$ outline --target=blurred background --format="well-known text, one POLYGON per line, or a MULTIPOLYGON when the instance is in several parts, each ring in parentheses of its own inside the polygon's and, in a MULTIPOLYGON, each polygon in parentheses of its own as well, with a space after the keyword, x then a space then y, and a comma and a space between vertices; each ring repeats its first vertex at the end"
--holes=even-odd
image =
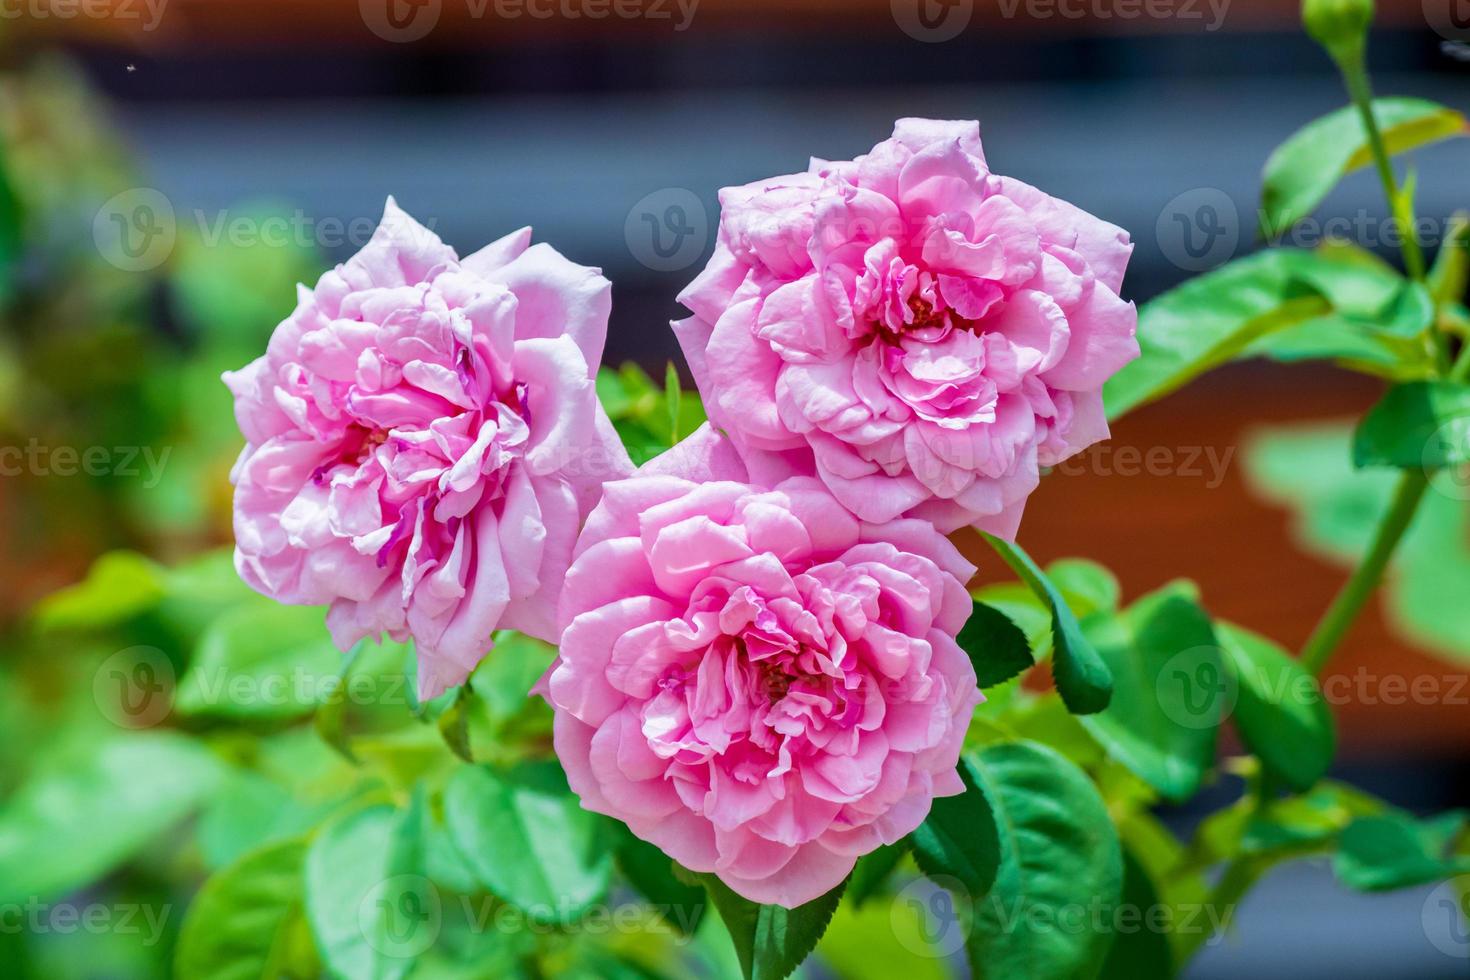
MULTIPOLYGON (((656 378, 678 353, 666 321, 713 244, 718 188, 805 168, 808 156, 850 158, 886 136, 899 115, 979 118, 990 164, 1130 230, 1137 245, 1124 296, 1141 303, 1192 275, 1253 249, 1259 169, 1272 148, 1304 123, 1345 103, 1331 64, 1300 32, 1292 0, 251 0, 0 0, 0 446, 0 613, 9 642, 0 671, 22 671, 70 654, 66 641, 35 639, 33 606, 117 547, 173 562, 229 541, 227 470, 240 443, 218 373, 254 358, 303 283, 365 244, 389 195, 463 253, 527 223, 575 261, 602 267, 615 284, 607 362, 640 364, 656 378)), ((1083 555, 1115 569, 1129 598, 1180 575, 1196 580, 1211 610, 1297 648, 1334 592, 1387 487, 1347 470, 1348 420, 1376 400, 1378 384, 1331 368, 1250 363, 1227 368, 1116 425, 1114 438, 1042 481, 1020 537, 1040 560, 1083 555)), ((1470 804, 1470 535, 1465 496, 1441 493, 1426 509, 1383 595, 1350 636, 1325 687, 1341 725, 1338 774, 1416 812, 1470 804)), ((1240 937, 1209 948, 1190 975, 1463 977, 1467 962, 1429 944, 1420 921, 1428 888, 1372 897, 1339 892, 1326 869, 1298 862, 1275 871, 1239 911, 1240 937)), ((1454 37, 1470 15, 1463 0, 1382 0, 1369 58, 1379 94, 1420 95, 1463 110, 1470 104, 1470 49, 1454 37)), ((1345 181, 1294 243, 1343 234, 1391 259, 1378 184, 1366 172, 1345 181)), ((1415 155, 1425 247, 1432 255, 1452 210, 1470 205, 1465 149, 1450 142, 1415 155)), ((19 733, 28 711, 0 691, 0 794, 13 791, 44 732, 19 733)), ((135 975, 89 962, 74 976, 135 975)), ((1197 817, 1188 809, 1168 816, 1183 830, 1197 817)))

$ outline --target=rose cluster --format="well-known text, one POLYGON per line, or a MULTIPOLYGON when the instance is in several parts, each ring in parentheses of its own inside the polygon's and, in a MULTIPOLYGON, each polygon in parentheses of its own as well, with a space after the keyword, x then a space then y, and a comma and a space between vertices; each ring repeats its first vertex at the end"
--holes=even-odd
POLYGON ((558 657, 537 688, 556 711, 555 750, 585 807, 616 817, 691 870, 714 874, 748 899, 795 907, 840 884, 859 856, 904 837, 926 818, 934 798, 964 791, 955 767, 971 713, 981 700, 970 659, 954 640, 972 608, 965 584, 974 570, 943 535, 968 524, 1012 537, 1039 472, 1107 435, 1100 385, 1136 353, 1134 308, 1117 295, 1131 247, 1123 231, 986 167, 976 124, 907 119, 867 155, 723 191, 719 238, 709 266, 680 297, 694 316, 674 326, 712 422, 635 473, 594 394, 610 303, 608 281, 519 231, 464 259, 391 204, 369 246, 307 290, 259 360, 226 376, 247 443, 235 471, 236 566, 249 585, 284 602, 330 605, 329 625, 339 646, 382 633, 416 642, 423 696, 462 682, 505 627, 557 643, 558 657))

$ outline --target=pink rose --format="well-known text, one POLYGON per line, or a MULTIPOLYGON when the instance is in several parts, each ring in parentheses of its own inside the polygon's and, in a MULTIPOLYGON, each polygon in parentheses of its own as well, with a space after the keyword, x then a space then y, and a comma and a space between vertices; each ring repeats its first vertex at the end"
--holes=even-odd
POLYGON ((492 631, 504 626, 554 642, 556 599, 581 521, 596 502, 603 481, 628 475, 632 466, 595 398, 593 377, 605 340, 611 285, 597 270, 573 264, 545 243, 528 247, 531 231, 525 228, 463 259, 389 200, 373 240, 350 261, 323 275, 314 290, 301 289, 297 310, 274 331, 265 356, 225 376, 247 444, 233 471, 236 566, 248 585, 285 603, 331 605, 327 623, 340 648, 382 632, 417 644, 420 694, 429 698, 462 681, 490 647, 492 631))
POLYGON ((812 477, 795 477, 769 490, 754 489, 729 444, 707 427, 630 479, 610 483, 584 530, 561 596, 561 650, 541 689, 556 711, 555 749, 585 807, 614 816, 690 869, 712 873, 753 901, 799 906, 838 885, 864 853, 901 838, 923 822, 934 798, 964 791, 955 767, 971 712, 981 699, 971 664, 954 639, 973 605, 963 585, 975 569, 929 524, 916 520, 861 524, 812 477))
POLYGON ((854 161, 814 162, 809 172, 724 189, 718 244, 709 265, 679 298, 695 315, 674 325, 712 420, 731 435, 762 479, 813 470, 839 500, 865 521, 883 522, 902 515, 925 518, 946 532, 971 524, 1011 538, 1042 466, 1050 466, 1108 435, 1101 397, 1102 382, 1137 355, 1135 308, 1117 296, 1131 248, 1126 232, 1018 181, 990 173, 982 154, 977 123, 902 119, 891 137, 854 161))

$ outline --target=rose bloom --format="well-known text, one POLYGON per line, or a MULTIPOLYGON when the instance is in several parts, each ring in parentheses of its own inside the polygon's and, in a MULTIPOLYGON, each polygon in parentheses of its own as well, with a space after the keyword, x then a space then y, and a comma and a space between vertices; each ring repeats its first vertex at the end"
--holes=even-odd
POLYGON ((593 377, 605 340, 611 285, 597 270, 573 264, 546 244, 531 246, 527 227, 463 259, 389 200, 376 234, 358 255, 322 276, 314 290, 301 289, 297 309, 276 328, 264 356, 223 378, 235 397, 235 414, 247 443, 233 471, 236 568, 250 587, 288 604, 330 604, 327 624, 341 649, 382 632, 417 645, 420 693, 428 698, 463 680, 490 647, 492 631, 505 626, 554 642, 556 599, 581 522, 599 497, 602 481, 631 473, 631 464, 595 398, 593 377))
POLYGON ((588 519, 562 594, 560 655, 539 688, 556 710, 555 749, 585 807, 614 816, 691 870, 713 873, 749 900, 795 907, 837 886, 862 854, 903 837, 924 821, 934 798, 964 791, 955 767, 973 707, 982 700, 970 662, 954 641, 973 604, 963 585, 975 569, 928 523, 908 518, 875 525, 859 522, 813 477, 796 477, 767 490, 753 488, 734 449, 707 427, 630 479, 607 484, 603 501, 588 519))
POLYGON ((814 470, 839 500, 865 521, 883 522, 904 515, 926 518, 946 533, 968 524, 1011 538, 1039 472, 1108 435, 1100 393, 1103 382, 1137 354, 1135 308, 1117 295, 1132 246, 1124 231, 986 166, 977 123, 902 119, 890 138, 851 162, 815 161, 807 172, 722 190, 720 234, 710 264, 679 298, 695 315, 674 325, 712 420, 733 437, 760 480, 814 470))

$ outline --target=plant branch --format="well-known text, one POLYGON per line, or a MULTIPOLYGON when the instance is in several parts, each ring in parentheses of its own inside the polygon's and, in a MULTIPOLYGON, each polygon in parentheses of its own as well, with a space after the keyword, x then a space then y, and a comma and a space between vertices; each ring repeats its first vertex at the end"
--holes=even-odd
POLYGON ((1361 53, 1355 58, 1338 62, 1349 95, 1358 112, 1368 138, 1371 155, 1388 199, 1393 216, 1400 224, 1403 260, 1410 278, 1420 282, 1424 281, 1426 268, 1421 248, 1416 236, 1416 226, 1411 203, 1401 190, 1391 164, 1389 154, 1372 109, 1372 90, 1361 53))
POLYGON ((1388 562, 1411 521, 1428 486, 1428 477, 1423 470, 1410 470, 1403 474, 1389 508, 1378 527, 1368 553, 1330 605, 1302 650, 1301 659, 1303 667, 1319 677, 1334 650, 1381 579, 1388 562))

